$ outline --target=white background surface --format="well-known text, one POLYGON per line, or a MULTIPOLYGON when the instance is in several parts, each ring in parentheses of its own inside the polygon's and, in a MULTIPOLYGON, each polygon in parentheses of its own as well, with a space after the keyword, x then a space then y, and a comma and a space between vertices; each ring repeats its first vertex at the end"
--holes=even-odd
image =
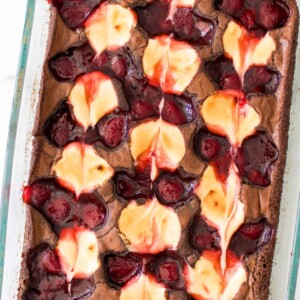
MULTIPOLYGON (((21 41, 24 23, 26 8, 26 0, 19 0, 17 1, 2 1, 0 15, 0 34, 1 38, 0 55, 0 132, 0 193, 2 188, 3 175, 3 171, 5 158, 6 144, 8 133, 8 129, 14 90, 16 76, 20 50, 21 48, 21 41)), ((300 299, 300 276, 298 276, 298 289, 296 299, 300 299)), ((38 1, 47 1, 45 0, 35 0, 38 1)))
POLYGON ((13 97, 16 76, 20 50, 26 9, 26 0, 20 0, 14 1, 8 0, 10 1, 1 1, 0 20, 0 35, 1 39, 0 48, 0 120, 0 194, 2 189, 4 163, 5 159, 6 145, 11 108, 13 97))

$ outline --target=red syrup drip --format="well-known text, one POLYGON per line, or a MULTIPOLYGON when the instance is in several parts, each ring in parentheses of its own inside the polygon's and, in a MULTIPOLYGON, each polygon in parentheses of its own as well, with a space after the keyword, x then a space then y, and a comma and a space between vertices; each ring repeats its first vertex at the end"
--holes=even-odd
POLYGON ((288 19, 290 15, 290 10, 288 6, 285 1, 277 0, 256 1, 236 0, 215 0, 215 7, 225 13, 231 16, 236 20, 240 22, 246 29, 254 33, 255 35, 260 36, 269 30, 282 27, 286 24, 288 19))
POLYGON ((27 203, 31 205, 36 209, 48 220, 56 234, 59 234, 63 228, 80 226, 84 226, 92 230, 96 230, 103 226, 107 220, 108 210, 103 200, 93 194, 81 194, 76 201, 76 199, 74 194, 58 185, 54 179, 42 179, 32 183, 31 185, 24 187, 23 200, 27 203))
POLYGON ((173 17, 169 17, 171 5, 170 6, 171 1, 163 0, 156 0, 153 1, 145 7, 139 7, 135 9, 139 19, 140 26, 152 37, 156 35, 165 34, 169 35, 180 41, 186 41, 195 45, 211 45, 214 37, 215 29, 214 23, 210 20, 201 16, 195 12, 193 8, 181 7, 176 8, 173 17), (153 20, 157 20, 154 23, 153 20))
POLYGON ((73 279, 70 284, 71 288, 69 293, 67 279, 62 270, 58 255, 57 255, 55 250, 53 250, 49 244, 42 243, 30 251, 27 258, 27 266, 29 271, 30 281, 28 288, 23 295, 23 299, 28 300, 40 300, 45 299, 58 300, 81 299, 92 294, 95 288, 92 278, 84 279, 73 279))

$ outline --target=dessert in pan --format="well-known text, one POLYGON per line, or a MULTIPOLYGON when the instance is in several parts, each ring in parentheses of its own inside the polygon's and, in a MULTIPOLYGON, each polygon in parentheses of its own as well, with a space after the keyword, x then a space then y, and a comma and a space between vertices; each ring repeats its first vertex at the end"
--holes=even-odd
POLYGON ((161 0, 145 1, 53 0, 47 57, 44 69, 41 97, 36 116, 30 177, 24 189, 23 200, 28 203, 24 251, 18 299, 34 300, 39 299, 119 299, 123 300, 204 299, 268 299, 268 293, 285 161, 298 15, 295 0, 248 1, 244 0, 161 0))

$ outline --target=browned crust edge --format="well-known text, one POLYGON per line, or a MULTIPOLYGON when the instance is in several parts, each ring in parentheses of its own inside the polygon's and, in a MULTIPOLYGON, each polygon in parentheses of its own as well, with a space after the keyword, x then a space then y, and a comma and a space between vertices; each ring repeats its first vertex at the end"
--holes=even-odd
POLYGON ((254 268, 251 275, 250 280, 252 287, 248 295, 248 299, 259 300, 268 300, 270 289, 270 281, 277 235, 277 231, 280 215, 280 207, 283 184, 288 146, 288 142, 287 133, 289 132, 290 122, 290 113, 295 66, 298 31, 299 21, 299 10, 295 0, 291 0, 287 2, 293 10, 293 15, 290 21, 293 30, 291 36, 291 42, 289 46, 289 51, 286 57, 290 58, 286 69, 288 72, 282 85, 284 90, 283 97, 279 100, 281 104, 280 107, 280 123, 278 147, 280 151, 278 163, 276 167, 273 171, 273 181, 270 194, 272 197, 268 211, 268 218, 274 228, 274 232, 272 240, 259 251, 254 259, 255 261, 254 268))

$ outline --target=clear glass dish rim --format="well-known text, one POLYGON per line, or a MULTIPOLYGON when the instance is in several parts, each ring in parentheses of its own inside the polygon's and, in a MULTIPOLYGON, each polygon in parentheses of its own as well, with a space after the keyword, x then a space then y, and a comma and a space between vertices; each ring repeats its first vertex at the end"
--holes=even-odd
POLYGON ((25 19, 22 38, 18 67, 15 85, 9 125, 8 137, 7 141, 4 166, 2 188, 0 200, 0 291, 2 291, 3 277, 4 271, 5 251, 7 227, 8 210, 9 206, 10 190, 10 186, 12 175, 17 130, 21 104, 21 100, 22 96, 29 51, 31 34, 33 25, 35 5, 35 0, 27 0, 25 19))
MULTIPOLYGON (((3 181, 0 203, 0 291, 2 290, 5 255, 5 247, 7 231, 7 221, 9 204, 10 188, 14 158, 16 136, 20 111, 24 82, 28 58, 29 49, 34 17, 35 5, 35 0, 27 0, 27 4, 23 31, 21 48, 17 73, 10 119, 4 166, 3 181)), ((300 249, 300 198, 299 198, 293 242, 293 253, 290 265, 289 277, 288 282, 287 299, 291 300, 295 299, 295 295, 297 283, 300 249)))

